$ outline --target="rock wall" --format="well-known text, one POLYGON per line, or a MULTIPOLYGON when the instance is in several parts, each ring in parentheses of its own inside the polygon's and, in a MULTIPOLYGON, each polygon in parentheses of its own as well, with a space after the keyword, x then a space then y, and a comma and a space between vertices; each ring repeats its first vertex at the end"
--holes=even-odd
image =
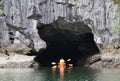
POLYGON ((105 45, 106 47, 104 48, 109 48, 109 46, 119 47, 120 38, 119 35, 115 35, 112 31, 112 29, 117 21, 118 21, 118 18, 116 16, 116 12, 120 11, 119 10, 118 6, 114 4, 114 1, 112 0, 3 0, 2 4, 1 2, 1 7, 4 11, 4 15, 0 18, 1 34, 1 42, 0 42, 2 45, 6 45, 18 43, 23 43, 27 45, 31 44, 31 39, 34 46, 34 47, 37 51, 42 48, 45 48, 46 46, 45 42, 42 41, 39 36, 37 32, 37 25, 48 24, 49 24, 55 21, 60 17, 63 17, 66 21, 71 23, 80 21, 87 24, 92 30, 92 32, 94 35, 94 39, 96 43, 103 46, 105 45), (6 23, 9 23, 13 25, 13 27, 8 27, 10 25, 6 25, 6 23), (21 32, 21 31, 25 33, 23 35, 21 32), (31 38, 26 38, 29 36, 31 38), (15 25, 16 27, 15 29, 14 27, 15 25), (11 32, 12 34, 9 33, 11 32))
POLYGON ((35 56, 29 56, 21 55, 13 53, 12 52, 11 56, 7 56, 3 54, 0 54, 0 68, 30 68, 34 67, 35 68, 39 67, 38 63, 35 62, 34 59, 35 56))

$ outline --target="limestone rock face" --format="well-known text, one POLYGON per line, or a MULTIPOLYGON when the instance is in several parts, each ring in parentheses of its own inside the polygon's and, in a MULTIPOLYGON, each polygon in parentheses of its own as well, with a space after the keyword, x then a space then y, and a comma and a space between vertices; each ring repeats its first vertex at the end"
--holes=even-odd
POLYGON ((13 44, 8 46, 7 45, 6 51, 7 49, 8 53, 13 52, 20 54, 25 54, 29 53, 31 49, 24 44, 13 44))
POLYGON ((97 68, 120 68, 120 55, 118 54, 103 54, 102 56, 101 54, 100 60, 97 61, 91 64, 90 67, 97 68))
POLYGON ((34 63, 35 65, 34 58, 36 56, 30 56, 32 57, 28 56, 16 54, 14 54, 10 56, 1 56, 0 59, 0 68, 25 68, 38 67, 38 65, 35 66, 34 63))
POLYGON ((30 48, 35 49, 37 51, 38 51, 42 48, 45 48, 46 46, 46 45, 44 41, 42 41, 37 32, 36 25, 37 25, 37 21, 36 20, 32 20, 27 18, 29 14, 30 14, 33 12, 29 13, 29 12, 34 9, 30 9, 34 4, 29 0, 3 0, 2 4, 1 2, 2 8, 4 11, 5 16, 1 17, 1 22, 0 22, 1 27, 0 29, 2 34, 1 35, 1 46, 5 46, 5 47, 12 44, 25 44, 26 46, 30 46, 30 48), (11 25, 6 25, 6 23, 8 23, 11 25))
POLYGON ((32 44, 34 44, 34 48, 38 51, 42 48, 45 48, 46 46, 45 42, 41 40, 41 39, 38 34, 37 28, 36 28, 38 25, 47 24, 53 23, 54 21, 58 20, 59 17, 63 17, 66 22, 68 22, 72 23, 81 21, 82 22, 86 24, 91 28, 92 32, 94 35, 94 41, 98 44, 116 46, 114 47, 119 47, 120 44, 119 43, 120 39, 118 35, 115 35, 112 31, 113 26, 114 28, 115 22, 118 22, 118 17, 117 19, 116 14, 119 10, 118 6, 114 4, 113 0, 3 0, 2 4, 1 2, 1 7, 4 11, 5 16, 4 16, 0 18, 0 29, 2 34, 0 34, 1 40, 1 45, 7 45, 17 43, 25 43, 26 45, 30 45, 32 39, 32 44), (8 26, 6 23, 9 23, 13 25, 17 26, 16 29, 8 26), (30 36, 29 37, 29 38, 26 37, 30 36), (22 30, 22 34, 21 32, 22 30))

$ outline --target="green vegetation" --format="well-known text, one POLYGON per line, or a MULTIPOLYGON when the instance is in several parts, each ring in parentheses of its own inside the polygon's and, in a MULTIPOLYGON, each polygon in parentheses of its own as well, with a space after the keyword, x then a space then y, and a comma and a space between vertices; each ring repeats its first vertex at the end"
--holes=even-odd
POLYGON ((120 4, 120 0, 114 0, 115 4, 120 4))
POLYGON ((118 34, 120 34, 120 23, 119 23, 114 27, 113 27, 112 31, 113 29, 113 33, 118 34))
POLYGON ((0 16, 3 15, 4 12, 1 8, 0 11, 0 16))
MULTIPOLYGON (((0 16, 3 15, 4 12, 1 8, 0 11, 0 16)), ((2 4, 2 2, 4 1, 0 0, 0 4, 2 4)))
POLYGON ((78 0, 75 1, 75 5, 77 8, 78 0))
MULTIPOLYGON (((115 21, 115 25, 112 30, 113 30, 113 33, 119 35, 120 35, 120 10, 119 10, 116 15, 116 18, 118 18, 118 21, 115 21)), ((118 0, 118 1, 119 1, 120 0, 118 0)))
MULTIPOLYGON (((115 22, 116 23, 115 27, 112 28, 114 29, 112 29, 114 33, 120 35, 120 9, 118 13, 117 11, 116 17, 118 18, 118 22, 117 23, 115 22)), ((114 0, 115 4, 119 4, 120 7, 120 0, 114 0)))

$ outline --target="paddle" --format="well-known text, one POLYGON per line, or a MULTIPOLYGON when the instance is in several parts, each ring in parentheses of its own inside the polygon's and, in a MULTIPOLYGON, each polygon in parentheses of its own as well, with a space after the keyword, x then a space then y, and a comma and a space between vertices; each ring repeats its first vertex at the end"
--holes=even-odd
MULTIPOLYGON (((51 62, 52 66, 53 64, 52 68, 56 68, 58 63, 54 62, 51 62)), ((66 64, 70 67, 73 67, 73 64, 66 64)), ((67 62, 70 62, 71 61, 70 57, 68 60, 67 58, 67 62)))

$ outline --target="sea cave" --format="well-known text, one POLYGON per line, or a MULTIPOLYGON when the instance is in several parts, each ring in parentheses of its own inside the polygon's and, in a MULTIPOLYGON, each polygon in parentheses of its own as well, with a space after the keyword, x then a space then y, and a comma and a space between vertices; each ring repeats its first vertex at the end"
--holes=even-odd
POLYGON ((79 66, 77 65, 83 66, 85 64, 87 57, 91 56, 92 55, 96 54, 100 52, 95 42, 94 41, 94 36, 91 29, 85 24, 82 22, 69 23, 62 18, 59 18, 58 20, 50 24, 48 24, 38 25, 38 31, 41 38, 46 42, 47 46, 45 50, 39 54, 38 53, 37 57, 34 59, 38 62, 43 66, 52 66, 51 62, 56 62, 57 64, 62 57, 66 62, 66 64, 73 64, 75 66, 79 66), (71 59, 71 61, 67 62, 67 59, 71 59), (78 63, 79 60, 82 60, 82 62, 78 63))

